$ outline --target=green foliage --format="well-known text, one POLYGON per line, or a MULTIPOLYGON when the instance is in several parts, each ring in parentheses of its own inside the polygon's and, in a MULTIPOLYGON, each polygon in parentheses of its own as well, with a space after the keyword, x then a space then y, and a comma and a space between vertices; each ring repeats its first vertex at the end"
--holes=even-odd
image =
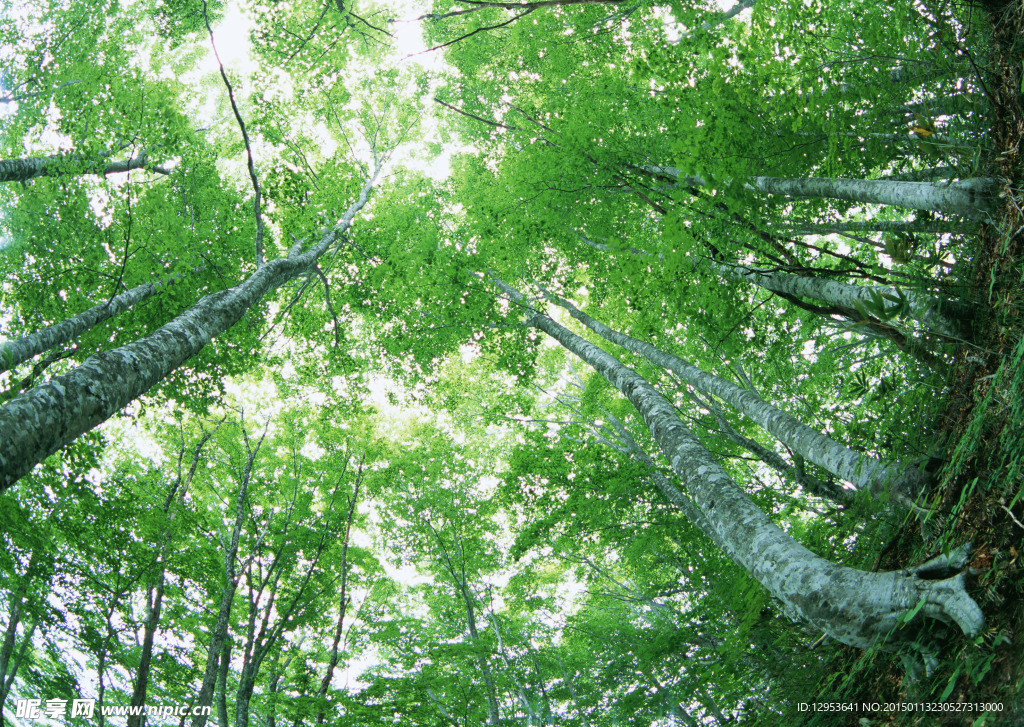
POLYGON ((224 15, 224 3, 220 0, 153 0, 152 5, 148 10, 152 17, 158 33, 169 45, 172 49, 189 40, 190 36, 206 34, 207 24, 214 26, 224 15))
MULTIPOLYGON (((754 176, 879 178, 946 167, 963 177, 984 167, 979 81, 964 69, 978 32, 945 6, 760 0, 748 20, 697 4, 568 3, 532 8, 438 3, 421 23, 428 45, 448 44, 440 72, 394 62, 400 25, 375 5, 299 1, 250 3, 251 29, 217 26, 229 8, 220 1, 158 0, 137 5, 32 2, 0 23, 5 62, 0 77, 0 157, 57 156, 51 174, 0 188, 0 324, 4 338, 29 335, 135 286, 178 276, 157 295, 76 337, 52 361, 32 360, 2 376, 3 401, 100 353, 147 336, 208 296, 222 296, 256 273, 254 195, 235 111, 245 120, 260 190, 266 261, 311 248, 346 214, 380 164, 385 168, 354 224, 311 268, 277 286, 101 432, 83 435, 0 496, 0 607, 20 656, 11 698, 104 695, 106 704, 128 704, 139 673, 149 606, 163 589, 147 702, 183 705, 200 691, 221 604, 232 654, 227 680, 229 709, 250 699, 236 723, 381 724, 781 724, 816 694, 847 698, 865 685, 840 673, 881 675, 892 658, 875 650, 857 660, 783 619, 766 591, 714 546, 652 483, 673 471, 636 453, 658 451, 646 426, 610 385, 524 323, 547 312, 631 366, 670 398, 681 417, 753 500, 801 544, 840 565, 871 569, 884 546, 918 531, 892 507, 864 496, 843 507, 808 494, 796 474, 832 479, 731 411, 717 416, 666 373, 615 348, 543 301, 540 284, 611 326, 736 382, 853 449, 900 461, 923 459, 937 450, 943 377, 953 354, 913 317, 911 293, 952 300, 970 250, 950 219, 830 200, 764 198, 747 187, 754 176), (847 308, 723 280, 710 262, 893 288, 847 308), (237 108, 229 106, 219 75, 191 76, 207 53, 206 14, 217 39, 250 30, 253 63, 228 66, 237 108), (743 437, 775 452, 790 470, 777 474, 742 445, 743 437), (146 151, 148 168, 102 178, 103 167, 146 151), (451 175, 434 179, 424 170, 442 152, 451 156, 451 175), (497 289, 496 277, 525 294, 525 303, 497 289), (896 232, 855 228, 897 222, 896 232), (917 342, 932 358, 905 354, 917 342)), ((1020 511, 1019 365, 997 371, 980 409, 1008 414, 998 438, 981 414, 951 453, 956 470, 998 441, 1000 481, 976 478, 957 495, 952 515, 967 513, 981 491, 998 490, 1011 531, 1020 511)), ((1002 670, 1015 643, 1009 629, 958 646, 919 691, 930 700, 953 699, 1002 670)), ((1014 552, 997 553, 982 588, 1020 586, 1014 552)), ((1019 311, 1009 302, 995 316, 1008 331, 1019 311)))

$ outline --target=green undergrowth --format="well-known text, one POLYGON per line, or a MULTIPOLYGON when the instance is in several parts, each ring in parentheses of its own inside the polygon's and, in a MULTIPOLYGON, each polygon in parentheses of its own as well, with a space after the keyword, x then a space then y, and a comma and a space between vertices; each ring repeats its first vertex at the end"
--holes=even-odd
POLYGON ((1003 151, 988 171, 1004 181, 1003 208, 998 224, 985 225, 977 241, 972 272, 960 271, 982 311, 976 322, 976 342, 960 351, 949 379, 949 396, 938 428, 945 436, 944 459, 932 505, 938 516, 923 524, 906 521, 895 548, 875 537, 857 545, 865 568, 888 570, 911 566, 964 543, 972 544, 968 590, 987 618, 983 631, 972 639, 953 629, 944 634, 946 644, 932 673, 909 676, 900 659, 890 652, 822 645, 827 674, 804 699, 805 707, 795 703, 783 723, 797 725, 917 726, 922 725, 1024 725, 1024 538, 1024 244, 1024 182, 1024 163, 1017 148, 1024 126, 1022 73, 1024 53, 1020 30, 1024 25, 1024 5, 1016 4, 1002 14, 1003 25, 996 23, 996 60, 1002 71, 988 86, 997 102, 991 137, 1003 151), (815 712, 814 703, 827 706, 832 711, 815 712))
MULTIPOLYGON (((991 294, 985 346, 964 350, 953 378, 948 427, 947 462, 941 473, 934 506, 939 515, 923 528, 907 520, 897 548, 889 548, 872 563, 866 550, 862 567, 886 570, 910 566, 967 542, 972 544, 969 590, 987 617, 983 632, 972 639, 951 630, 944 634, 946 645, 932 674, 910 677, 898 655, 879 649, 865 652, 836 645, 823 647, 827 675, 803 703, 794 703, 785 723, 797 725, 972 725, 1024 725, 1024 610, 1024 342, 1024 263, 1006 247, 998 251, 1011 256, 999 267, 991 294), (814 712, 815 703, 828 709, 841 711, 814 712)), ((878 551, 877 537, 866 549, 878 551)))

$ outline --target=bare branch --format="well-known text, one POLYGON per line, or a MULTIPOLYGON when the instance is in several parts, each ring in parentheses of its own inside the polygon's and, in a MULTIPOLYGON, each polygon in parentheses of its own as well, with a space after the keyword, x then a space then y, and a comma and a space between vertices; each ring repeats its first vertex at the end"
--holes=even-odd
POLYGON ((340 347, 341 343, 339 322, 336 313, 333 308, 330 297, 330 285, 319 265, 316 265, 314 269, 321 281, 324 287, 325 299, 328 310, 333 319, 334 327, 335 346, 340 347))
POLYGON ((462 115, 480 121, 493 127, 511 130, 515 130, 519 127, 505 125, 497 122, 492 121, 468 112, 447 103, 435 96, 433 100, 437 103, 462 115))
POLYGON ((521 13, 502 23, 490 26, 483 26, 459 37, 453 40, 411 55, 406 59, 447 47, 473 36, 479 33, 504 27, 509 25, 533 12, 538 7, 534 6, 528 8, 525 12, 521 13))
POLYGON ((209 20, 206 0, 203 0, 203 12, 205 24, 210 36, 211 46, 219 68, 220 74, 227 89, 229 100, 241 132, 247 154, 247 166, 255 194, 254 203, 254 212, 256 219, 255 260, 257 268, 262 267, 263 263, 263 234, 264 230, 261 209, 261 192, 254 164, 254 159, 244 121, 239 111, 234 95, 232 87, 216 48, 212 29, 209 20))

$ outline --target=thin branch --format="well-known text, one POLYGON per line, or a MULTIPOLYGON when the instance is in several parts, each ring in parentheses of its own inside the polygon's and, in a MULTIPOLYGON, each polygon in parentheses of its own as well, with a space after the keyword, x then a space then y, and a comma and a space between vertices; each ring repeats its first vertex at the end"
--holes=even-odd
POLYGON ((372 29, 390 37, 394 37, 391 33, 370 23, 362 17, 351 11, 348 11, 350 15, 358 20, 372 29))
POLYGON ((515 130, 519 127, 505 125, 497 122, 492 121, 460 109, 441 100, 436 96, 432 99, 437 103, 462 115, 482 122, 496 128, 501 128, 511 130, 515 130))
MULTIPOLYGON (((29 92, 19 95, 15 94, 13 89, 5 96, 0 98, 0 103, 7 103, 18 102, 48 93, 48 91, 43 91, 29 92)), ((69 86, 81 83, 81 79, 68 81, 61 84, 52 89, 53 92, 69 86)), ((26 84, 23 82, 15 86, 15 88, 26 84)))
POLYGON ((411 55, 406 58, 408 59, 426 53, 445 48, 482 32, 501 28, 509 25, 533 12, 538 7, 534 6, 502 23, 490 26, 484 26, 476 29, 453 40, 411 55))
POLYGON ((332 317, 334 325, 334 330, 335 346, 340 348, 341 343, 339 322, 336 313, 333 308, 330 297, 330 285, 319 265, 315 265, 314 269, 324 286, 325 299, 328 311, 332 317))
POLYGON ((247 162, 248 170, 255 193, 254 204, 254 212, 256 219, 255 260, 257 269, 263 266, 263 223, 261 211, 261 190, 256 173, 253 154, 244 121, 240 113, 234 96, 233 89, 225 71, 224 66, 217 51, 208 15, 207 2, 203 0, 203 14, 205 24, 210 36, 211 46, 215 57, 218 63, 219 71, 227 90, 230 103, 241 132, 247 154, 247 162))

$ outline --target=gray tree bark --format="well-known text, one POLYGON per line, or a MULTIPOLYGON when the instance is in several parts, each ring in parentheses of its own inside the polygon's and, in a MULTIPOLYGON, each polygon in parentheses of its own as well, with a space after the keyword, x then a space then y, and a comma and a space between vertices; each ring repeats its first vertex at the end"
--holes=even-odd
POLYGON ((672 371, 706 396, 715 396, 733 406, 804 458, 854 485, 858 489, 867 491, 873 498, 883 500, 890 496, 900 505, 914 511, 921 510, 915 503, 927 479, 916 468, 899 463, 887 463, 845 447, 823 434, 806 426, 788 414, 768 404, 755 394, 726 380, 703 371, 678 357, 607 327, 579 310, 569 302, 545 291, 549 300, 564 308, 575 318, 603 338, 642 356, 657 365, 672 371))
POLYGON ((164 287, 176 281, 177 276, 153 283, 142 284, 76 315, 18 339, 0 343, 0 374, 37 355, 73 340, 96 325, 117 315, 141 301, 153 296, 164 287))
MULTIPOLYGON (((925 294, 909 291, 903 291, 891 286, 881 285, 858 286, 840 282, 832 279, 798 275, 779 271, 768 271, 736 264, 723 263, 712 260, 695 260, 695 264, 705 265, 721 276, 734 282, 749 283, 783 296, 807 297, 855 313, 858 305, 872 306, 876 297, 891 296, 906 301, 906 316, 935 332, 948 337, 961 338, 965 333, 955 319, 945 313, 948 309, 958 316, 966 316, 968 312, 956 304, 925 294)), ((610 246, 593 241, 577 232, 578 237, 591 247, 606 252, 613 250, 610 246)), ((628 248, 630 254, 652 257, 656 255, 636 248, 628 248)), ((657 259, 663 260, 664 256, 657 254, 657 259)))
POLYGON ((888 205, 964 216, 970 219, 985 220, 992 209, 996 187, 994 180, 979 178, 945 184, 880 180, 813 178, 781 178, 760 176, 752 178, 748 186, 762 193, 800 198, 813 198, 836 199, 862 203, 888 205))
POLYGON ((749 283, 773 292, 793 296, 810 298, 843 308, 857 310, 858 306, 871 307, 878 297, 890 296, 906 302, 906 317, 916 321, 932 331, 948 337, 958 338, 963 335, 960 325, 943 311, 954 306, 950 303, 926 294, 900 290, 891 286, 881 285, 859 286, 840 282, 832 279, 751 268, 742 265, 719 263, 712 260, 703 263, 726 279, 736 282, 749 283))
POLYGON ((144 168, 164 174, 170 174, 169 170, 151 163, 146 152, 142 151, 136 156, 128 160, 116 162, 105 162, 104 157, 110 154, 101 155, 100 159, 84 159, 76 154, 60 154, 45 156, 0 160, 0 182, 24 182, 36 177, 52 177, 68 175, 75 176, 90 174, 105 176, 109 174, 122 173, 144 168))
MULTIPOLYGON (((636 372, 596 346, 575 335, 542 313, 528 308, 525 325, 543 331, 594 368, 635 406, 676 473, 715 532, 716 539, 729 545, 729 555, 780 601, 783 611, 792 618, 812 624, 843 643, 864 648, 910 636, 907 632, 897 633, 910 610, 917 609, 917 615, 958 625, 969 636, 979 632, 985 621, 980 609, 965 590, 965 573, 943 580, 924 580, 909 571, 873 573, 837 566, 811 553, 772 522, 736 484, 679 419, 670 403, 636 372)), ((493 281, 517 303, 523 304, 523 295, 491 276, 493 281)))
MULTIPOLYGON (((758 176, 749 179, 746 186, 750 191, 800 198, 837 199, 861 203, 894 206, 959 215, 978 220, 985 220, 993 206, 997 187, 994 179, 980 178, 940 183, 887 180, 812 178, 785 178, 758 176)), ((706 180, 698 176, 684 176, 679 168, 670 166, 645 165, 634 167, 648 174, 663 177, 685 186, 707 186, 706 180)))
POLYGON ((690 396, 699 404, 709 409, 719 426, 721 433, 731 441, 746 449, 782 476, 798 483, 806 493, 832 502, 842 507, 852 505, 855 498, 855 492, 844 488, 833 482, 822 481, 803 472, 796 466, 790 465, 778 453, 739 433, 730 424, 713 399, 701 400, 696 393, 690 392, 690 396))
POLYGON ((195 305, 150 335, 121 347, 93 355, 74 370, 33 388, 9 401, 0 410, 0 492, 10 486, 48 456, 107 419, 144 393, 205 347, 207 343, 239 321, 250 308, 270 292, 312 270, 320 257, 338 241, 351 225, 356 214, 364 207, 377 176, 379 168, 364 186, 358 199, 335 226, 325 231, 315 245, 302 253, 303 243, 296 243, 286 256, 267 262, 243 282, 232 288, 205 296, 195 305))

